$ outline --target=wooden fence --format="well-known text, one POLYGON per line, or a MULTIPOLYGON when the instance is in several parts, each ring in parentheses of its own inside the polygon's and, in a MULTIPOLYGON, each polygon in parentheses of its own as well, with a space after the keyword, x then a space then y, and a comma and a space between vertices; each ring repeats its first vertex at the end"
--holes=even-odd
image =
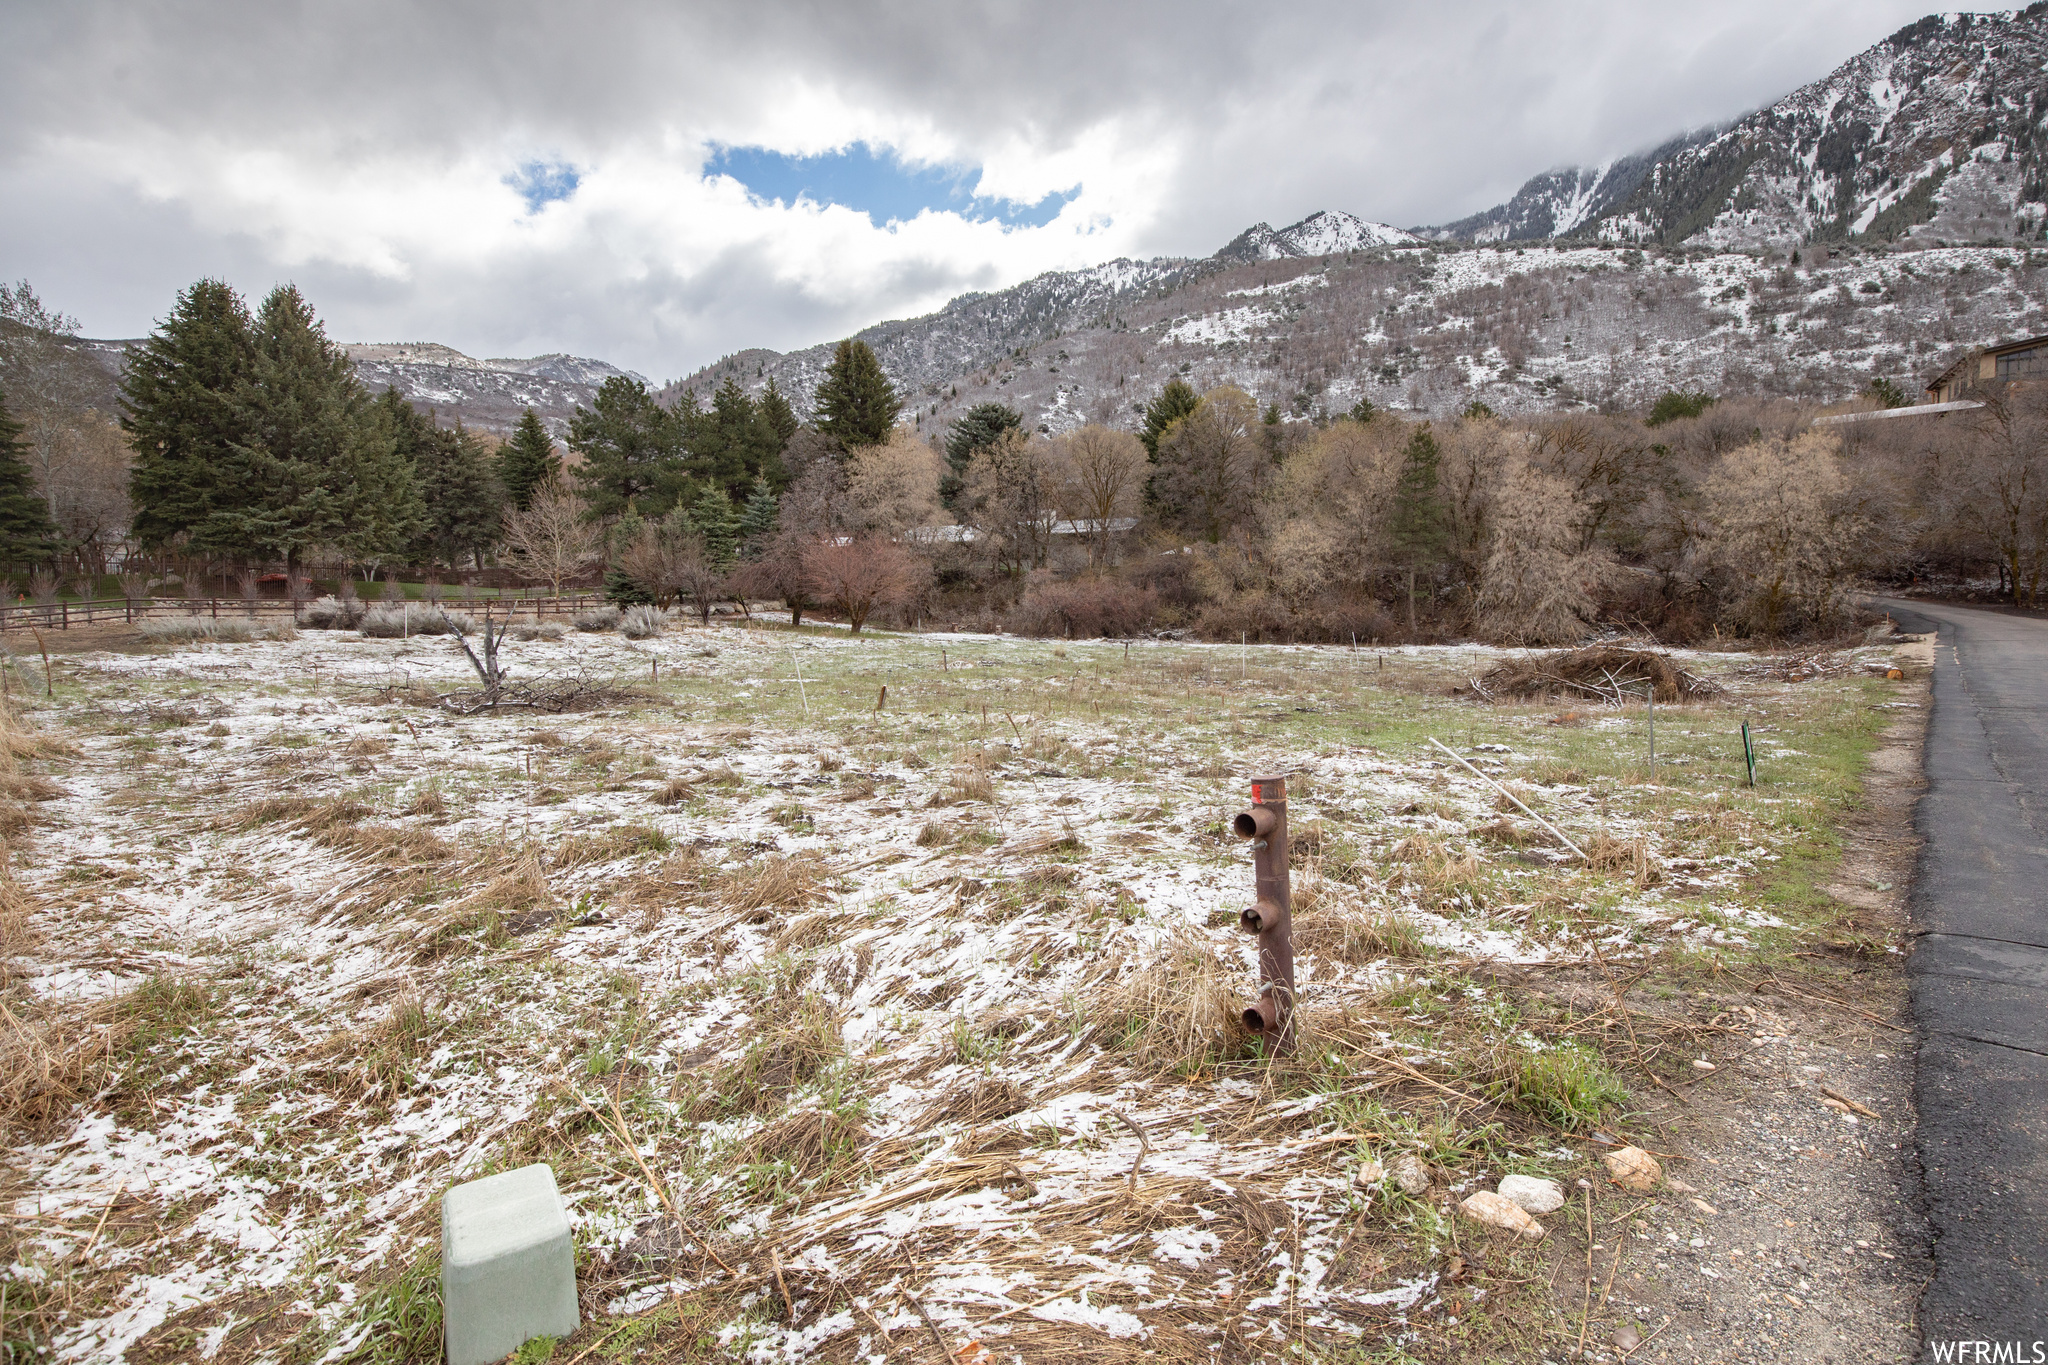
MULTIPOLYGON (((35 629, 59 630, 77 626, 118 622, 133 624, 147 619, 195 616, 218 618, 301 618, 307 604, 296 604, 287 599, 226 597, 119 599, 0 604, 0 631, 35 629)), ((556 597, 537 592, 494 595, 470 599, 446 598, 437 605, 454 612, 501 617, 508 614, 568 617, 604 604, 605 599, 597 592, 556 597)), ((406 603, 365 601, 364 608, 397 607, 406 603)), ((431 604, 415 601, 409 605, 425 608, 431 604)))

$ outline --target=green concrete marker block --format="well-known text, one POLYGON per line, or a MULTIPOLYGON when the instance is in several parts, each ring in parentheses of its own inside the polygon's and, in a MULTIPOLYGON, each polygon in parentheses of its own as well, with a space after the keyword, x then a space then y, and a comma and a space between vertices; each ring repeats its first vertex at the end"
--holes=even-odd
POLYGON ((442 1211, 442 1289, 447 1365, 491 1365, 536 1336, 568 1336, 579 1322, 571 1228, 550 1166, 537 1164, 452 1187, 444 1196, 442 1211))

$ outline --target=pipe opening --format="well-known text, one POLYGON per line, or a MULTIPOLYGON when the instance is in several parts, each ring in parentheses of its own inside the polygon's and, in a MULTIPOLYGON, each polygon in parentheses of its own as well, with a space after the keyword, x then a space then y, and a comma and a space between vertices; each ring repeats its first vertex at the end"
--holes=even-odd
POLYGON ((1263 1032, 1265 1028, 1265 1020, 1260 1010, 1255 1007, 1246 1007, 1242 1013, 1243 1023, 1248 1030, 1255 1032, 1263 1032))

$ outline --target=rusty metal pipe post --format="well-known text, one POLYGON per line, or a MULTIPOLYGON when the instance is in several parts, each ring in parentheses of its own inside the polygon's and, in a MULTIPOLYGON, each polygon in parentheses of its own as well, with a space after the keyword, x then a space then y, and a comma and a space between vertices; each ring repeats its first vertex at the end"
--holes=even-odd
POLYGON ((1261 992, 1256 1003, 1242 1011, 1246 1028, 1261 1033, 1268 1057, 1293 1049, 1292 1015, 1295 996, 1294 961, 1291 940, 1291 898, 1285 778, 1276 776, 1255 778, 1251 781, 1252 806, 1235 817, 1232 830, 1240 837, 1251 841, 1255 874, 1255 903, 1241 912, 1241 927, 1258 935, 1261 992))

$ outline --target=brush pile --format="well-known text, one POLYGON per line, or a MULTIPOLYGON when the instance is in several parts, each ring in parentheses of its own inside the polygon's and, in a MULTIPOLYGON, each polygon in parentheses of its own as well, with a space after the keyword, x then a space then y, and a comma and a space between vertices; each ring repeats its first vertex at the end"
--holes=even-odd
POLYGON ((1709 700, 1723 691, 1717 684, 1678 665, 1667 654, 1612 645, 1597 645, 1508 660, 1474 681, 1475 690, 1488 700, 1576 696, 1618 706, 1643 696, 1646 688, 1653 689, 1656 702, 1671 704, 1709 700))

